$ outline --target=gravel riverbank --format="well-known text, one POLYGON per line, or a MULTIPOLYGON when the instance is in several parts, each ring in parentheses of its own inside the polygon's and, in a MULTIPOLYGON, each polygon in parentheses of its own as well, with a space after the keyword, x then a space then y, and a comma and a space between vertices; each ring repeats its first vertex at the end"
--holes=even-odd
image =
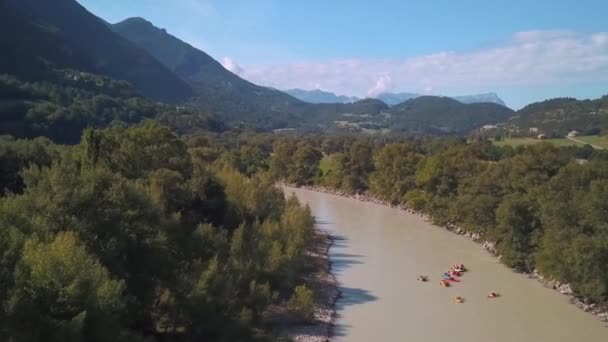
POLYGON ((320 241, 318 250, 311 253, 312 257, 316 258, 321 262, 321 266, 318 272, 314 274, 309 284, 315 291, 316 296, 315 301, 314 321, 310 324, 289 326, 285 334, 291 341, 298 342, 328 342, 331 337, 336 318, 336 314, 335 305, 341 294, 337 280, 331 271, 332 265, 329 256, 330 247, 334 244, 334 237, 329 233, 323 230, 319 229, 317 231, 320 241))
MULTIPOLYGON (((582 310, 592 314, 604 322, 608 322, 608 311, 604 308, 588 299, 575 296, 570 284, 562 283, 556 280, 546 278, 536 270, 534 272, 527 274, 529 278, 537 280, 546 287, 557 291, 569 297, 570 302, 582 310)), ((339 190, 316 186, 303 186, 298 188, 356 199, 360 201, 382 205, 410 213, 421 217, 426 221, 432 223, 432 219, 429 215, 415 211, 405 206, 392 204, 365 193, 353 195, 339 190)), ((448 224, 441 227, 457 234, 462 235, 482 245, 483 248, 496 257, 500 258, 494 243, 490 241, 486 241, 477 233, 472 233, 465 230, 452 224, 448 224)), ((325 341, 323 340, 296 340, 299 341, 325 341)))

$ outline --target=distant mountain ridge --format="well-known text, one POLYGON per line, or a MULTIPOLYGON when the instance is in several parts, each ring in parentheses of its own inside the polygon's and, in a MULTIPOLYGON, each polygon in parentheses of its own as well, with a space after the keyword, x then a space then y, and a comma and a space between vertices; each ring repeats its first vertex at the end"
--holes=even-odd
POLYGON ((477 103, 495 103, 506 107, 506 105, 502 99, 494 92, 489 92, 487 93, 483 93, 470 95, 456 96, 450 97, 452 98, 466 104, 477 103))
MULTIPOLYGON (((360 98, 354 96, 338 95, 329 91, 313 90, 305 90, 297 88, 286 90, 285 92, 303 101, 311 103, 350 103, 360 100, 360 98)), ((466 104, 477 103, 495 103, 506 107, 506 105, 502 99, 495 92, 458 96, 453 96, 449 97, 466 104)), ((378 94, 375 98, 380 100, 389 105, 392 106, 402 103, 408 100, 424 96, 423 94, 413 93, 408 93, 404 92, 400 93, 385 92, 378 94)))
POLYGON ((391 106, 399 104, 411 99, 412 99, 423 96, 421 94, 411 93, 399 93, 383 92, 385 93, 381 93, 376 97, 391 106))
POLYGON ((306 90, 295 88, 286 90, 284 92, 294 97, 306 102, 313 103, 353 103, 362 99, 353 96, 337 95, 331 92, 325 91, 319 89, 311 90, 306 90))

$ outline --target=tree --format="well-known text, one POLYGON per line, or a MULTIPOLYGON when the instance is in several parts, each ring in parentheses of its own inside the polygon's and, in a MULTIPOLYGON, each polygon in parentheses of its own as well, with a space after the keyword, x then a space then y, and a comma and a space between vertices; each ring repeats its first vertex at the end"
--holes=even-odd
POLYGON ((385 146, 374 154, 374 167, 375 171, 370 175, 370 191, 377 196, 381 197, 395 203, 402 201, 404 195, 409 191, 415 188, 415 175, 418 164, 421 158, 414 151, 410 146, 402 143, 393 143, 385 146))
POLYGON ((302 285, 295 288, 294 292, 288 303, 288 306, 292 312, 294 314, 300 319, 304 321, 309 322, 314 319, 314 295, 313 291, 309 289, 306 286, 302 285))
POLYGON ((123 297, 124 281, 111 279, 109 272, 95 258, 90 255, 74 233, 62 231, 49 243, 38 241, 35 237, 27 240, 23 249, 23 257, 17 268, 15 279, 15 287, 10 299, 9 316, 13 321, 15 330, 9 335, 18 336, 28 334, 35 339, 61 336, 61 340, 82 341, 104 341, 108 339, 116 339, 119 335, 119 320, 125 308, 126 298, 123 297))
POLYGON ((533 269, 533 261, 531 257, 536 245, 539 233, 537 232, 538 222, 531 202, 524 197, 516 195, 510 195, 503 200, 496 211, 496 228, 492 233, 497 242, 498 251, 502 256, 502 261, 509 266, 524 270, 529 270, 533 269))
POLYGON ((300 144, 291 158, 291 162, 288 168, 288 181, 297 185, 311 184, 319 172, 319 163, 323 155, 317 150, 306 144, 300 144))

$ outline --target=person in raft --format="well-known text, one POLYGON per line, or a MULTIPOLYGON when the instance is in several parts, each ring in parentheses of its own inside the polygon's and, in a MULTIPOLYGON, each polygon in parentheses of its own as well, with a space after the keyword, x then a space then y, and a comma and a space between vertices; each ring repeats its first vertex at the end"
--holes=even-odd
POLYGON ((456 264, 452 266, 452 269, 453 271, 464 272, 466 269, 464 265, 465 264, 456 264))
POLYGON ((488 295, 488 298, 494 298, 498 297, 498 293, 494 291, 490 291, 488 295))
POLYGON ((419 275, 417 279, 417 280, 425 282, 429 279, 428 278, 426 275, 419 275))

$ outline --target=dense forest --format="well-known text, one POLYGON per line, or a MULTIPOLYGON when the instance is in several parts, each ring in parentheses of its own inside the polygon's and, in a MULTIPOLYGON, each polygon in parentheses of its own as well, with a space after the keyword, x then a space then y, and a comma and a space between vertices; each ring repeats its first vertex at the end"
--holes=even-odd
POLYGON ((313 271, 307 252, 314 240, 313 219, 309 210, 293 198, 286 199, 262 164, 257 166, 255 146, 235 148, 235 135, 181 139, 164 126, 151 121, 128 128, 118 126, 101 130, 86 129, 79 144, 71 146, 56 145, 47 139, 22 140, 7 137, 0 140, 0 241, 0 336, 7 341, 237 341, 270 338, 273 334, 275 306, 284 306, 296 320, 311 319, 312 291, 304 285, 303 277, 313 271))
POLYGON ((608 196, 608 153, 590 148, 558 147, 546 143, 525 147, 496 147, 488 141, 468 141, 459 138, 395 139, 380 137, 317 136, 300 138, 286 137, 274 141, 268 169, 274 177, 298 185, 318 185, 352 193, 365 192, 394 204, 400 204, 429 214, 437 224, 462 227, 468 231, 478 233, 485 239, 495 242, 503 263, 518 270, 530 272, 536 269, 546 276, 571 284, 576 294, 606 305, 608 298, 608 208, 605 200, 608 196))

